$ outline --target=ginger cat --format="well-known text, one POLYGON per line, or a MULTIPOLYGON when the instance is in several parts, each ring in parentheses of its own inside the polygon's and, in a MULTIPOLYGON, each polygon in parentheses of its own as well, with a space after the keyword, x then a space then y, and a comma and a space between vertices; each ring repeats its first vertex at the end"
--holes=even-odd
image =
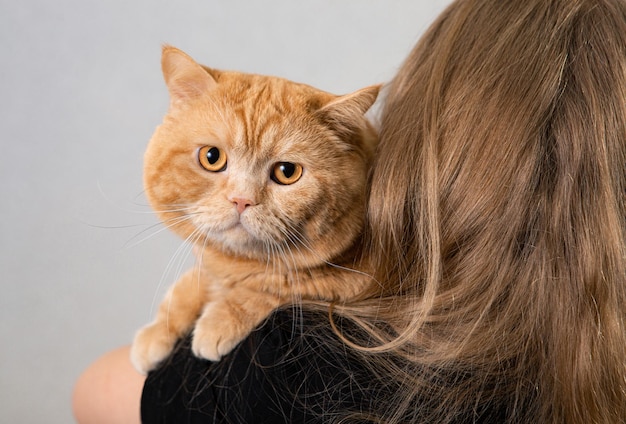
POLYGON ((308 86, 273 77, 214 70, 200 65, 180 50, 167 46, 163 48, 162 69, 171 100, 169 111, 151 139, 145 155, 144 184, 151 204, 165 224, 194 246, 198 263, 172 286, 160 306, 155 320, 137 333, 131 351, 132 363, 143 374, 152 369, 170 353, 177 339, 193 331, 192 349, 197 356, 217 361, 229 352, 277 307, 304 299, 340 301, 355 297, 372 282, 363 272, 355 272, 354 244, 358 242, 364 220, 367 177, 376 142, 375 132, 364 116, 376 99, 380 86, 372 86, 344 96, 336 96, 308 86))

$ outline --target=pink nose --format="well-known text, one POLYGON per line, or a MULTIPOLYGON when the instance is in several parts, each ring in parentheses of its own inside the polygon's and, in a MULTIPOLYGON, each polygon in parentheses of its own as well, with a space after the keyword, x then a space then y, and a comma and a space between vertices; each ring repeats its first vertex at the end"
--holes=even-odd
POLYGON ((234 197, 229 200, 233 203, 234 203, 239 214, 243 213, 245 209, 249 206, 253 206, 255 205, 254 201, 249 199, 237 197, 234 197))

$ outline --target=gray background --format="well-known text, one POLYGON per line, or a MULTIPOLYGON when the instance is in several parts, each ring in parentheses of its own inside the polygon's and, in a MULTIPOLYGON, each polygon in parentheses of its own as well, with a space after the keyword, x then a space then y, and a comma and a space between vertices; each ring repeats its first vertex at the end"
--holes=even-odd
POLYGON ((82 369, 103 352, 131 341, 134 331, 153 317, 154 305, 185 263, 187 250, 177 250, 181 242, 158 226, 143 198, 141 176, 143 150, 168 103, 159 65, 162 42, 180 47, 201 62, 213 67, 279 75, 340 94, 391 78, 414 43, 449 0, 347 0, 185 1, 0 0, 0 342, 0 423, 72 423, 70 404, 72 385, 82 369))

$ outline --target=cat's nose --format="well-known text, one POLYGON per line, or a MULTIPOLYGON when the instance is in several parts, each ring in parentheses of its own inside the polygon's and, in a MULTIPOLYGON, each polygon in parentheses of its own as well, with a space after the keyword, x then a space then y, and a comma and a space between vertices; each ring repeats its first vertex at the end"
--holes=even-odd
POLYGON ((235 204, 237 210, 239 214, 242 214, 247 207, 250 206, 254 206, 255 202, 252 200, 244 198, 238 197, 233 197, 229 200, 234 204, 235 204))

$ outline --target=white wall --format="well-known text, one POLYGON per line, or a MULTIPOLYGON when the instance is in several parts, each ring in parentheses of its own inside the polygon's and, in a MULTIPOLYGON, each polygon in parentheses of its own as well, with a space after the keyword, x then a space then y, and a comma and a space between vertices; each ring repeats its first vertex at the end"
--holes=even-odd
MULTIPOLYGON (((161 43, 178 46, 209 66, 279 75, 341 94, 391 77, 423 30, 450 0, 343 0, 189 1, 0 0, 0 351, 0 423, 72 423, 70 408, 71 386, 81 370, 104 351, 130 342, 135 329, 152 318, 153 301, 174 278, 177 270, 166 271, 180 241, 157 227, 141 194, 142 151, 166 108, 167 98, 159 67, 161 43)), ((173 260, 174 268, 180 265, 182 254, 173 260)))

